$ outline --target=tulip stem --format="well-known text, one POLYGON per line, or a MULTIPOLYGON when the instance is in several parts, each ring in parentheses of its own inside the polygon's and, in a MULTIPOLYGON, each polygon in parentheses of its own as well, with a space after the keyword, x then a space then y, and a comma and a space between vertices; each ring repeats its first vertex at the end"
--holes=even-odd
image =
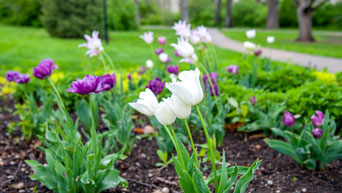
POLYGON ((170 132, 167 126, 165 124, 164 126, 165 128, 172 141, 174 146, 175 146, 177 154, 178 157, 179 155, 181 162, 182 162, 184 166, 186 166, 181 154, 179 147, 179 146, 174 130, 171 124, 170 126, 172 134, 170 132))
POLYGON ((54 90, 61 105, 64 111, 67 112, 66 109, 66 108, 62 99, 59 93, 52 80, 48 77, 48 79, 53 88, 53 90, 54 90))
POLYGON ((103 52, 104 55, 107 59, 111 65, 113 72, 115 72, 115 67, 112 60, 106 52, 103 52))
POLYGON ((104 67, 104 71, 107 71, 107 65, 103 56, 101 52, 99 55, 100 55, 100 59, 104 67))
POLYGON ((196 110, 200 118, 202 124, 206 139, 207 139, 209 150, 209 156, 211 160, 212 165, 212 169, 214 174, 215 190, 219 189, 218 188, 218 181, 216 171, 215 155, 214 152, 212 140, 209 136, 205 123, 199 108, 198 105, 195 105, 196 110))
POLYGON ((197 154, 197 152, 195 148, 193 140, 189 126, 185 118, 184 121, 184 122, 186 126, 189 137, 193 151, 195 158, 197 167, 199 167, 198 159, 197 154))

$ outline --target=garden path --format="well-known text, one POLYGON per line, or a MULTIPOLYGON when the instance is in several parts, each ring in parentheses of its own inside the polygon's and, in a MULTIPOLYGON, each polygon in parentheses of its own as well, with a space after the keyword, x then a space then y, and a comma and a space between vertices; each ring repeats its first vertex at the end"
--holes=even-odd
MULTIPOLYGON (((278 61, 294 63, 305 67, 310 66, 314 67, 320 70, 327 68, 328 72, 336 73, 342 71, 342 59, 327 57, 314 55, 295 52, 276 49, 264 47, 261 47, 262 51, 262 55, 278 61)), ((233 40, 227 37, 216 28, 210 28, 209 31, 213 39, 213 44, 219 47, 232 50, 239 52, 246 53, 246 49, 243 47, 243 43, 239 42, 240 41, 233 40)))

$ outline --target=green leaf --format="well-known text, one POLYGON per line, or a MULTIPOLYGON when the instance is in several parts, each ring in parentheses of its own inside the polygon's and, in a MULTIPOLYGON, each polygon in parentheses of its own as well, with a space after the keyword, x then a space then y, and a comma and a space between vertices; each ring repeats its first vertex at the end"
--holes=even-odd
POLYGON ((244 193, 247 187, 250 182, 254 177, 254 174, 255 172, 258 168, 261 162, 262 161, 256 160, 249 168, 247 172, 240 178, 236 184, 235 188, 234 193, 244 193))
POLYGON ((296 161, 301 164, 302 164, 302 160, 298 157, 296 153, 292 148, 290 144, 279 140, 275 140, 265 139, 265 141, 269 146, 270 147, 278 151, 283 154, 287 155, 291 157, 296 161))
MULTIPOLYGON (((196 167, 197 168, 194 168, 193 178, 192 176, 193 183, 197 193, 210 193, 210 192, 209 188, 205 182, 204 178, 200 170, 196 167)), ((193 164, 195 164, 194 162, 193 164)))
POLYGON ((99 187, 98 187, 96 192, 100 192, 106 189, 111 188, 118 187, 116 186, 120 185, 124 187, 128 187, 128 182, 124 179, 119 176, 119 171, 117 170, 113 170, 108 173, 108 174, 104 179, 99 187))
POLYGON ((227 184, 227 174, 226 167, 227 169, 226 164, 225 153, 223 150, 222 161, 222 166, 221 171, 222 169, 221 175, 220 184, 218 188, 217 193, 223 193, 224 190, 227 184))
POLYGON ((179 183, 184 193, 194 193, 196 192, 194 187, 193 182, 191 177, 186 170, 182 168, 182 164, 179 161, 177 157, 173 157, 173 162, 177 173, 179 177, 179 183))

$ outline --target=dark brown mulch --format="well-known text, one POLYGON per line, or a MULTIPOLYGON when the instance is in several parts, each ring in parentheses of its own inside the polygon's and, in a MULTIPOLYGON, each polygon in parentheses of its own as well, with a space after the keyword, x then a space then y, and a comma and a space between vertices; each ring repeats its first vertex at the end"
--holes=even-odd
MULTIPOLYGON (((331 164, 327 165, 324 171, 311 171, 301 168, 294 160, 275 151, 267 147, 260 135, 252 135, 241 133, 226 133, 226 137, 220 150, 224 149, 226 153, 227 162, 233 166, 236 162, 240 165, 250 165, 258 158, 263 160, 261 165, 247 191, 248 192, 291 192, 334 193, 341 192, 342 182, 342 161, 338 160, 331 164)), ((20 132, 16 132, 11 135, 6 134, 7 126, 9 122, 18 120, 18 118, 12 114, 13 104, 6 102, 0 100, 0 172, 0 188, 0 192, 32 192, 35 186, 38 192, 51 192, 38 182, 30 180, 28 176, 32 171, 24 161, 27 159, 35 159, 43 163, 45 159, 43 153, 35 147, 41 143, 36 140, 29 142, 20 137, 20 132)), ((181 192, 178 185, 177 176, 171 164, 168 168, 161 169, 154 166, 160 160, 156 154, 158 147, 155 140, 143 139, 137 141, 130 156, 126 160, 118 162, 115 167, 121 171, 121 176, 127 179, 130 185, 127 189, 121 188, 112 189, 104 192, 118 192, 148 193, 166 187, 175 192, 181 192)))

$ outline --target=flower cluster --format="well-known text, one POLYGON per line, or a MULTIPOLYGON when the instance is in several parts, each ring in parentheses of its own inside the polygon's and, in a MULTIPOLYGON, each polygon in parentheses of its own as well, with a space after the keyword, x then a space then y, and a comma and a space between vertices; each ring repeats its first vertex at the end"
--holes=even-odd
POLYGON ((145 91, 140 93, 139 98, 135 103, 129 103, 129 105, 138 111, 148 116, 154 115, 159 122, 164 125, 169 125, 173 123, 176 118, 185 119, 190 115, 191 111, 191 107, 200 103, 203 98, 203 93, 199 79, 200 75, 200 71, 196 68, 195 70, 189 71, 184 71, 179 74, 179 81, 171 83, 166 83, 166 88, 171 91, 172 95, 168 98, 163 98, 163 101, 159 103, 155 95, 149 87, 145 91))
POLYGON ((6 80, 10 82, 14 81, 15 82, 20 84, 24 84, 29 82, 30 80, 29 76, 25 74, 22 74, 16 71, 9 71, 5 76, 6 80))
POLYGON ((227 67, 226 70, 228 73, 235 74, 235 75, 238 74, 238 73, 240 67, 236 65, 231 65, 227 67))

